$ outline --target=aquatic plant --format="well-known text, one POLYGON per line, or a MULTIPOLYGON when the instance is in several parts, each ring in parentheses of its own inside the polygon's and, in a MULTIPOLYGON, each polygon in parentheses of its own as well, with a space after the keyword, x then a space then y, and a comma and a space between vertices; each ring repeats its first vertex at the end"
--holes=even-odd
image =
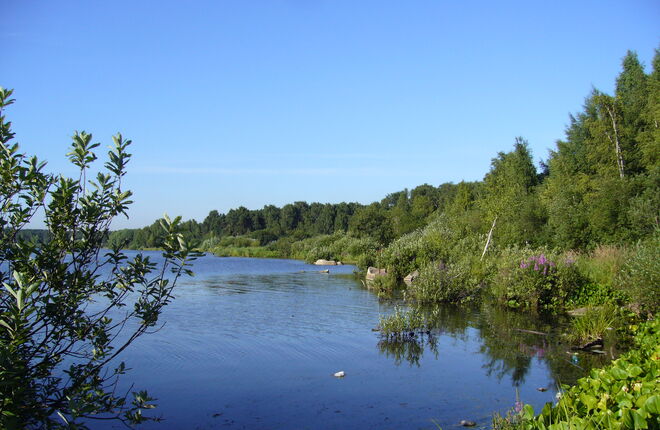
POLYGON ((385 317, 380 316, 379 323, 380 335, 385 338, 397 338, 414 337, 417 333, 426 331, 429 329, 427 319, 423 314, 420 309, 414 308, 404 311, 400 308, 396 306, 394 313, 385 317))
POLYGON ((595 307, 588 307, 584 315, 577 316, 572 319, 570 331, 568 334, 568 338, 573 341, 580 342, 586 342, 593 341, 597 339, 602 339, 607 329, 612 329, 616 326, 618 318, 617 308, 610 305, 604 305, 595 307))

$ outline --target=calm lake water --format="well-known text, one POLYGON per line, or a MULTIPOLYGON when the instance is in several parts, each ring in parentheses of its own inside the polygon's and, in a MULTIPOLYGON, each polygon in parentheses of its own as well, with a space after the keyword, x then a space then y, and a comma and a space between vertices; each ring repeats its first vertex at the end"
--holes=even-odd
MULTIPOLYGON (((330 274, 317 273, 323 268, 298 261, 205 256, 194 262, 195 277, 181 280, 175 291, 176 299, 166 308, 161 318, 167 324, 157 333, 143 336, 121 356, 130 369, 121 384, 135 383, 135 389, 146 388, 156 401, 163 422, 145 424, 141 429, 419 429, 456 428, 461 419, 475 420, 481 427, 489 427, 493 411, 505 411, 514 405, 517 391, 521 400, 534 405, 537 412, 545 402, 554 400, 557 382, 570 383, 603 358, 580 354, 578 364, 572 364, 567 346, 556 343, 553 337, 524 332, 516 329, 548 332, 555 323, 540 321, 519 313, 504 312, 489 308, 440 308, 438 330, 416 342, 386 343, 372 329, 378 325, 379 316, 392 313, 395 303, 381 301, 351 276, 354 266, 329 267, 330 274), (345 370, 345 378, 334 378, 334 372, 345 370)), ((159 253, 146 252, 156 260, 159 253)), ((104 428, 126 428, 116 424, 104 428)))

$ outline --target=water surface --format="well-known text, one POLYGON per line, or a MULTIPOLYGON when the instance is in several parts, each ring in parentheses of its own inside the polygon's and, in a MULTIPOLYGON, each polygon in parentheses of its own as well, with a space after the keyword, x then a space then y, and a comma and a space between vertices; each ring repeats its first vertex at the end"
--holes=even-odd
POLYGON ((175 289, 176 299, 166 308, 161 318, 166 324, 156 333, 141 337, 121 357, 132 370, 125 375, 122 384, 135 383, 135 389, 145 388, 156 398, 163 423, 147 423, 142 429, 414 429, 455 428, 462 419, 474 420, 481 426, 489 426, 493 411, 505 411, 513 406, 518 391, 519 398, 537 408, 554 399, 558 381, 569 383, 583 375, 595 358, 583 357, 576 367, 566 349, 549 337, 517 330, 549 331, 554 323, 539 321, 520 313, 508 313, 490 308, 479 309, 444 307, 439 310, 439 329, 415 342, 385 343, 373 329, 378 325, 379 316, 391 313, 395 304, 381 301, 352 276, 353 266, 331 266, 329 275, 318 272, 326 267, 312 266, 297 260, 202 257, 194 263, 195 278, 183 279, 175 289), (343 379, 332 377, 339 370, 347 372, 343 379))

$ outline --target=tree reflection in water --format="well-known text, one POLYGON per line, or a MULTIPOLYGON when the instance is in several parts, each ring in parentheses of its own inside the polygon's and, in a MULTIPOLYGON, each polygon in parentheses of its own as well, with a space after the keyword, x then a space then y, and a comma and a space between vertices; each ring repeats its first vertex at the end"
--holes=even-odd
POLYGON ((438 336, 449 336, 456 339, 467 338, 467 332, 470 327, 477 329, 481 342, 480 352, 485 360, 483 366, 488 376, 493 375, 499 379, 509 376, 514 387, 523 384, 535 360, 546 363, 552 379, 556 385, 565 384, 572 384, 581 377, 585 376, 592 367, 601 367, 609 362, 616 354, 613 350, 604 355, 580 353, 578 365, 571 361, 570 345, 563 341, 561 333, 567 322, 559 317, 544 318, 536 315, 508 310, 485 303, 478 308, 459 308, 447 305, 419 308, 424 314, 427 328, 432 330, 430 336, 418 331, 414 336, 406 335, 396 339, 381 338, 378 344, 379 352, 394 360, 396 366, 406 361, 412 366, 420 366, 420 359, 428 349, 438 358, 438 336))
POLYGON ((438 356, 437 338, 432 334, 422 334, 413 336, 406 336, 400 339, 382 339, 378 343, 379 352, 387 357, 392 358, 398 367, 404 360, 408 362, 410 366, 420 366, 419 360, 424 353, 427 347, 434 355, 437 360, 438 356))

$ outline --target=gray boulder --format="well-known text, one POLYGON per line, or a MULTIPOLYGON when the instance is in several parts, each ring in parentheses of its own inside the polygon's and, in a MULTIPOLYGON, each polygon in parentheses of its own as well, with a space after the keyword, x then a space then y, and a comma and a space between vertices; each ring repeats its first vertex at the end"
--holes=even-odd
POLYGON ((337 262, 332 260, 319 259, 313 264, 318 265, 333 266, 337 265, 337 262))
POLYGON ((368 267, 366 275, 366 279, 367 281, 371 281, 375 279, 380 276, 385 276, 387 273, 386 269, 382 268, 368 267))
POLYGON ((409 286, 419 277, 419 272, 420 271, 416 270, 406 276, 403 280, 406 285, 409 286))

